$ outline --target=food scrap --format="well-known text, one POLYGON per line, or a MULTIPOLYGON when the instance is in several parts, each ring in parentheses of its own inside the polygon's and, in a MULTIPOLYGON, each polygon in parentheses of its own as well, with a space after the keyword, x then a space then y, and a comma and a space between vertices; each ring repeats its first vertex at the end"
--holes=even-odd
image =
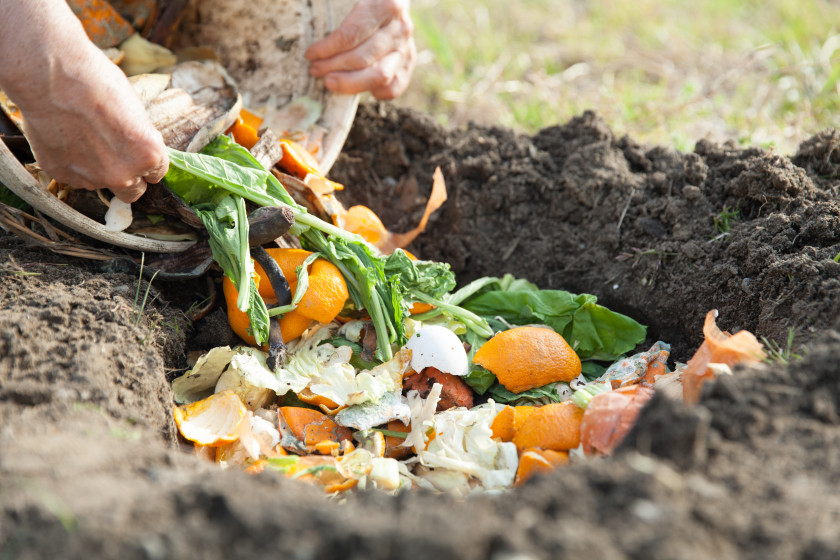
MULTIPOLYGON (((239 110, 233 126, 196 152, 169 148, 170 169, 162 183, 177 196, 180 216, 192 216, 207 232, 206 244, 221 269, 229 324, 245 345, 212 349, 172 385, 178 407, 174 413, 181 435, 193 443, 197 456, 251 473, 271 471, 322 486, 328 494, 371 488, 392 492, 420 488, 462 496, 481 491, 500 492, 568 463, 614 453, 659 385, 693 403, 704 380, 740 362, 762 358, 761 347, 748 332, 731 336, 718 330, 711 312, 704 330, 707 340, 687 366, 669 372, 670 345, 658 340, 648 350, 628 356, 648 337, 644 325, 598 304, 596 296, 542 288, 512 275, 480 278, 459 288, 447 263, 423 260, 401 249, 423 231, 431 214, 447 199, 444 181, 439 168, 420 225, 406 234, 390 233, 370 208, 344 208, 333 194, 344 187, 329 180, 320 170, 312 147, 274 134, 266 123, 295 122, 273 114, 239 110), (283 228, 266 228, 265 212, 282 211, 283 228)), ((302 117, 311 116, 312 106, 300 103, 302 117)))
MULTIPOLYGON (((274 273, 266 269, 267 261, 251 264, 247 251, 232 246, 226 251, 235 257, 224 267, 229 324, 250 347, 212 349, 193 369, 173 383, 181 417, 212 398, 240 399, 237 415, 223 416, 212 436, 182 429, 181 434, 202 448, 217 445, 216 454, 202 454, 224 466, 254 472, 273 471, 322 486, 328 494, 372 487, 392 493, 416 487, 463 496, 479 491, 504 491, 534 476, 588 456, 612 454, 662 380, 673 378, 667 368, 670 346, 659 340, 646 351, 625 357, 646 338, 646 329, 630 318, 600 306, 594 296, 542 289, 514 276, 481 278, 458 289, 447 264, 421 260, 396 248, 388 255, 367 240, 316 217, 319 205, 300 206, 272 173, 265 174, 233 140, 224 138, 199 155, 173 153, 177 172, 166 181, 197 209, 206 196, 185 180, 191 173, 231 194, 261 205, 284 205, 293 209, 302 249, 266 248, 274 273), (285 348, 284 360, 271 363, 268 322, 277 321, 285 348)), ((300 157, 282 171, 289 176, 318 172, 302 166, 300 157)), ((726 360, 710 349, 715 360, 726 360)))

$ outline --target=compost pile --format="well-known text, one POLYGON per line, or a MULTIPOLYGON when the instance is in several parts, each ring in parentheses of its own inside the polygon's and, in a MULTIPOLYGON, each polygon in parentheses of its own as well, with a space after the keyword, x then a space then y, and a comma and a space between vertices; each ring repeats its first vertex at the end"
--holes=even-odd
POLYGON ((718 308, 722 329, 748 330, 786 346, 792 328, 793 350, 804 358, 779 359, 718 379, 693 409, 655 394, 615 457, 573 464, 533 478, 513 492, 458 500, 421 491, 391 497, 366 491, 329 501, 317 489, 267 473, 256 476, 221 471, 179 450, 172 415, 171 379, 187 368, 187 352, 236 343, 222 308, 190 326, 183 313, 206 295, 205 283, 154 283, 142 315, 133 303, 139 286, 137 272, 70 259, 0 236, 0 555, 10 558, 120 556, 131 558, 204 557, 412 557, 479 558, 583 556, 598 557, 829 558, 838 549, 840 437, 837 427, 840 294, 840 134, 824 133, 809 140, 792 159, 769 152, 699 142, 694 153, 683 154, 617 137, 592 113, 526 138, 503 129, 448 130, 435 125, 429 116, 384 105, 363 106, 331 178, 346 185, 344 203, 371 206, 395 232, 416 225, 438 165, 446 178, 450 198, 409 249, 423 258, 450 263, 461 285, 482 276, 510 273, 545 288, 591 293, 604 305, 648 325, 648 344, 659 339, 672 343, 672 358, 685 362, 702 342, 702 323, 708 309, 718 308))

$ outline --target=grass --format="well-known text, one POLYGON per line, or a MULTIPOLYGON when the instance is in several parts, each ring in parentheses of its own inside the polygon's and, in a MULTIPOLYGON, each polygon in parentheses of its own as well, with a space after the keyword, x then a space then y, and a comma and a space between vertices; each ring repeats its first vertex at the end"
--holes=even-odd
POLYGON ((763 337, 762 338, 768 357, 764 360, 769 363, 779 363, 787 366, 791 360, 796 360, 801 359, 803 355, 792 351, 795 332, 794 328, 789 327, 786 343, 782 346, 776 342, 763 337))
POLYGON ((719 214, 713 218, 715 232, 719 234, 730 233, 732 223, 740 218, 740 212, 738 208, 730 208, 725 204, 723 208, 719 214))
POLYGON ((840 4, 826 0, 638 0, 634 2, 569 0, 468 0, 457 2, 414 0, 412 7, 419 61, 411 85, 399 103, 429 111, 446 124, 462 125, 470 121, 501 125, 532 133, 545 126, 562 123, 590 108, 600 114, 619 135, 626 133, 643 142, 671 145, 685 152, 702 138, 776 148, 783 153, 792 153, 803 139, 836 123, 840 107, 840 4))

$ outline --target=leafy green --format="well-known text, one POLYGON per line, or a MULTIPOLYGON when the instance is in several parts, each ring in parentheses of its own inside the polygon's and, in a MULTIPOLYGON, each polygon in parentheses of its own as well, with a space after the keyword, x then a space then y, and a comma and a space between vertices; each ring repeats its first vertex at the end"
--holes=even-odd
POLYGON ((310 229, 300 236, 303 247, 320 253, 337 266, 347 282, 350 296, 357 309, 367 309, 377 334, 377 343, 376 358, 387 362, 393 355, 390 344, 395 343, 402 345, 406 339, 404 328, 404 317, 408 311, 407 305, 400 300, 399 277, 394 277, 389 281, 384 272, 384 259, 375 253, 373 247, 365 243, 349 242, 345 239, 335 236, 327 236, 318 230, 310 229))
POLYGON ((412 261, 402 249, 396 249, 385 261, 384 271, 387 277, 399 276, 402 286, 407 290, 422 292, 430 296, 438 298, 451 291, 456 285, 455 277, 448 264, 429 261, 412 261))
POLYGON ((585 294, 576 295, 562 290, 540 290, 528 282, 518 281, 509 275, 495 282, 481 279, 481 289, 463 300, 462 307, 485 319, 497 330, 504 330, 511 325, 542 324, 548 325, 565 338, 583 360, 597 360, 610 361, 631 350, 645 339, 646 328, 627 316, 617 313, 597 304, 595 295, 585 294))
MULTIPOLYGON (((238 165, 242 167, 260 170, 265 170, 261 163, 245 148, 237 143, 230 137, 222 135, 202 149, 202 154, 215 157, 238 165)), ((266 191, 269 195, 300 211, 305 211, 303 207, 297 205, 280 182, 272 173, 268 172, 266 191)))
MULTIPOLYGON (((170 169, 165 178, 166 185, 194 208, 196 204, 221 200, 220 193, 230 193, 261 205, 291 207, 303 247, 318 252, 338 267, 347 282, 350 295, 356 308, 367 310, 377 333, 376 359, 386 361, 392 358, 391 344, 403 345, 406 341, 404 319, 408 313, 408 301, 427 301, 456 316, 468 326, 490 336, 492 332, 484 320, 472 313, 436 299, 454 287, 454 277, 446 264, 421 261, 413 262, 400 250, 387 259, 360 237, 310 215, 293 201, 280 182, 243 148, 225 136, 220 136, 198 154, 180 152, 169 148, 170 169)), ((230 263, 224 269, 227 274, 237 268, 230 263)), ((241 250, 243 259, 249 260, 241 250)), ((242 247, 247 249, 247 239, 242 247)), ((284 312, 285 308, 271 314, 284 312)))
POLYGON ((246 167, 215 156, 202 153, 185 153, 167 147, 170 163, 170 168, 165 178, 166 185, 189 204, 204 200, 218 189, 222 189, 264 206, 275 206, 289 203, 276 196, 274 181, 280 184, 271 173, 261 168, 246 167))
POLYGON ((496 381, 496 376, 489 371, 479 366, 473 366, 470 360, 470 371, 463 379, 467 385, 471 387, 478 395, 484 395, 496 381))
POLYGON ((604 372, 605 373, 609 366, 589 360, 582 363, 582 374, 587 378, 591 380, 601 376, 604 372))
POLYGON ((474 355, 487 339, 474 331, 469 330, 461 337, 469 344, 470 348, 467 354, 470 372, 463 379, 477 394, 482 395, 495 383, 496 377, 493 373, 478 365, 473 362, 474 355))
POLYGON ((489 394, 496 402, 505 404, 515 402, 539 401, 544 404, 549 403, 559 402, 560 398, 554 384, 550 384, 535 388, 519 393, 513 393, 500 384, 497 383, 489 388, 489 394))
POLYGON ((359 343, 350 340, 342 336, 337 336, 324 340, 321 344, 330 344, 336 348, 346 346, 350 348, 353 353, 349 363, 358 370, 367 370, 371 369, 377 365, 375 362, 369 362, 361 359, 362 347, 359 343))
POLYGON ((253 265, 249 254, 248 235, 248 224, 244 201, 241 197, 226 194, 220 190, 221 197, 216 193, 210 201, 200 203, 193 206, 196 213, 202 221, 209 235, 209 242, 214 259, 233 282, 239 292, 237 307, 248 314, 251 320, 250 328, 257 344, 261 345, 268 341, 269 323, 268 311, 263 300, 258 293, 253 276, 253 265))
POLYGON ((32 207, 22 199, 0 182, 0 202, 12 207, 28 212, 32 212, 32 207))
POLYGON ((586 409, 589 403, 594 396, 602 393, 611 391, 612 389, 609 383, 591 383, 574 392, 572 399, 577 406, 582 409, 586 409))

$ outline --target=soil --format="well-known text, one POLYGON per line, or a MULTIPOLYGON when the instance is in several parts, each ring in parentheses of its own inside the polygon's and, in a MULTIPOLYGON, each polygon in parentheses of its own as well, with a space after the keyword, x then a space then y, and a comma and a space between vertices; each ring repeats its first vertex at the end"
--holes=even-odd
POLYGON ((511 273, 546 287, 594 293, 601 303, 649 325, 649 339, 671 342, 675 360, 686 361, 702 340, 702 322, 708 309, 719 309, 719 325, 731 331, 746 329, 786 346, 790 331, 797 358, 740 370, 707 387, 700 405, 689 409, 658 394, 642 412, 637 426, 613 458, 576 463, 500 496, 478 496, 462 501, 420 492, 391 496, 357 493, 339 501, 323 498, 317 489, 275 476, 223 472, 194 458, 175 437, 169 381, 187 366, 187 352, 232 339, 220 310, 191 325, 185 313, 208 294, 205 283, 152 283, 146 305, 141 305, 149 283, 119 269, 57 255, 0 235, 0 558, 179 558, 184 557, 405 558, 833 558, 840 549, 840 374, 840 264, 833 261, 840 252, 840 133, 827 131, 804 143, 794 157, 702 141, 687 155, 618 137, 593 113, 527 137, 502 128, 445 129, 427 115, 378 104, 363 106, 332 177, 346 185, 345 203, 369 205, 396 231, 406 231, 418 221, 435 167, 442 167, 450 198, 410 249, 423 258, 449 262, 462 283, 484 275, 511 273))

